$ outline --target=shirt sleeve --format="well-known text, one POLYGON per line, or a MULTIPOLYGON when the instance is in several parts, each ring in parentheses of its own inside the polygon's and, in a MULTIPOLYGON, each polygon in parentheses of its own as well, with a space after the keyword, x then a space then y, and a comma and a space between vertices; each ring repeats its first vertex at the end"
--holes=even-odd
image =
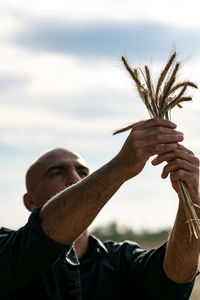
POLYGON ((194 281, 185 284, 181 284, 174 282, 167 277, 163 269, 163 262, 166 249, 166 244, 164 244, 160 247, 149 251, 142 250, 139 246, 128 246, 125 251, 126 263, 126 272, 128 272, 128 276, 129 286, 133 286, 131 283, 134 279, 134 286, 136 284, 138 288, 144 296, 141 299, 161 300, 185 300, 189 299, 194 283, 194 281))
POLYGON ((70 252, 71 245, 62 245, 57 243, 48 237, 42 230, 39 218, 39 212, 41 208, 36 208, 30 216, 27 224, 23 227, 16 231, 10 231, 10 233, 4 234, 0 237, 0 295, 5 294, 8 290, 12 289, 12 292, 24 286, 28 282, 36 277, 46 270, 48 267, 59 259, 60 255, 70 252))

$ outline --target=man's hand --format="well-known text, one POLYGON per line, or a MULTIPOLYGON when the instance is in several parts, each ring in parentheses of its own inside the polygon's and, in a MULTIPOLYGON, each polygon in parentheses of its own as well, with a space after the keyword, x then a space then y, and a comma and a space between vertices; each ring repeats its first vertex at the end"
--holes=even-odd
POLYGON ((179 196, 179 199, 181 199, 181 194, 177 182, 179 180, 183 181, 186 185, 188 189, 193 202, 199 203, 200 199, 199 190, 199 158, 195 157, 193 152, 178 143, 176 150, 158 155, 152 162, 153 165, 157 165, 165 161, 167 162, 166 166, 163 169, 162 178, 166 178, 170 173, 170 177, 173 188, 175 189, 179 196))
MULTIPOLYGON (((164 270, 167 276, 176 282, 182 283, 189 282, 194 278, 197 271, 200 248, 200 241, 194 238, 191 238, 183 205, 181 200, 179 202, 179 206, 175 222, 167 244, 166 254, 164 260, 164 270)), ((160 154, 152 161, 152 165, 158 165, 166 160, 167 164, 163 169, 162 178, 166 178, 169 174, 172 185, 178 194, 180 200, 182 198, 177 182, 180 180, 186 184, 193 202, 199 205, 200 201, 199 186, 199 159, 195 157, 193 153, 182 145, 178 144, 176 150, 160 154)), ((196 208, 197 215, 200 217, 200 212, 199 208, 196 208)))
POLYGON ((121 150, 117 156, 118 161, 117 162, 121 173, 125 180, 129 179, 135 176, 141 172, 149 158, 154 155, 158 155, 176 150, 178 146, 177 143, 183 140, 183 134, 175 130, 176 126, 177 125, 167 120, 155 118, 134 125, 130 134, 124 144, 121 150))

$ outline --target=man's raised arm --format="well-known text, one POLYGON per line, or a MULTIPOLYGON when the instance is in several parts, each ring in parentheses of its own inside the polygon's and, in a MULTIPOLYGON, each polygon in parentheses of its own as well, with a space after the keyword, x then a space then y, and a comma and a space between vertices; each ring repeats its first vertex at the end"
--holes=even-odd
POLYGON ((141 172, 150 156, 163 153, 167 153, 177 148, 177 143, 183 140, 183 135, 175 130, 176 125, 170 121, 159 119, 151 119, 139 124, 135 125, 125 142, 121 150, 112 160, 80 182, 64 190, 48 201, 42 208, 40 212, 40 217, 43 230, 49 237, 62 244, 69 244, 75 241, 79 236, 92 222, 102 208, 125 181, 137 175, 141 172))

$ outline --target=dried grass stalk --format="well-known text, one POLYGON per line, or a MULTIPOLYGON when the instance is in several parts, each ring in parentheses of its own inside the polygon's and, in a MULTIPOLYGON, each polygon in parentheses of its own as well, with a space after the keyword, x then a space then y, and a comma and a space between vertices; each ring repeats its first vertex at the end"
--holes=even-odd
MULTIPOLYGON (((166 65, 160 75, 157 83, 154 87, 148 65, 146 66, 144 72, 140 68, 136 68, 132 69, 129 65, 126 59, 122 55, 122 60, 125 67, 131 76, 136 86, 138 93, 140 97, 143 101, 151 117, 157 117, 165 119, 169 119, 171 109, 177 106, 182 109, 181 103, 186 101, 187 102, 192 100, 192 97, 184 96, 185 93, 188 87, 197 88, 197 86, 194 82, 186 81, 180 83, 176 83, 176 76, 180 67, 180 62, 175 62, 176 56, 176 52, 174 52, 169 59, 166 65), (139 76, 140 72, 145 81, 142 83, 139 76), (179 92, 176 91, 182 88, 179 92)), ((192 202, 188 189, 184 182, 178 181, 179 187, 182 196, 184 208, 190 233, 194 235, 196 239, 200 238, 200 221, 197 216, 195 209, 195 207, 200 208, 200 207, 192 202)), ((133 125, 138 124, 135 123, 121 129, 115 131, 113 134, 120 133, 132 129, 133 125)))

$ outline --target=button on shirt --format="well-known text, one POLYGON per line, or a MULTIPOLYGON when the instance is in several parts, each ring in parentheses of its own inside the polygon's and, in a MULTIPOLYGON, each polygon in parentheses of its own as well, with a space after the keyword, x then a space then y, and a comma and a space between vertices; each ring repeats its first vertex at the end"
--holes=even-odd
POLYGON ((119 300, 124 299, 129 300, 188 300, 194 283, 178 284, 167 278, 163 270, 163 261, 166 245, 162 245, 160 248, 149 251, 142 250, 136 243, 129 241, 121 243, 117 243, 110 241, 104 243, 92 236, 89 237, 89 248, 85 255, 78 262, 73 246, 69 245, 64 246, 59 244, 52 240, 43 233, 38 216, 40 208, 34 210, 25 226, 16 231, 10 230, 3 227, 0 231, 0 299, 7 300, 16 299, 42 299, 61 300, 65 299, 74 300, 119 300))

